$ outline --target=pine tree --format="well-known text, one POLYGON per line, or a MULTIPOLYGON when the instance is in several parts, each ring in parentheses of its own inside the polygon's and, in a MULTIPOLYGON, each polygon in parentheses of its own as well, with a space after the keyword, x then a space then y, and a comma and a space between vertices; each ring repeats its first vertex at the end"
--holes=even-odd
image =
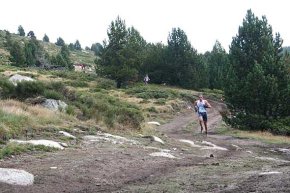
POLYGON ((55 44, 58 46, 64 46, 65 45, 65 41, 60 37, 58 39, 57 37, 57 42, 55 44))
POLYGON ((208 76, 205 76, 206 69, 200 55, 197 54, 197 52, 191 45, 187 38, 187 36, 184 31, 179 28, 173 28, 171 33, 169 34, 167 42, 168 42, 167 61, 167 78, 166 82, 168 82, 173 85, 181 86, 187 88, 193 88, 198 89, 206 86, 207 81, 203 80, 208 76))
POLYGON ((94 43, 96 44, 92 44, 91 48, 91 52, 92 50, 96 56, 100 56, 104 48, 103 47, 100 43, 94 43))
POLYGON ((138 71, 141 65, 142 60, 140 56, 146 43, 144 39, 140 35, 138 31, 133 28, 126 29, 125 21, 121 20, 118 16, 117 19, 110 25, 107 33, 108 35, 108 43, 104 42, 104 49, 101 55, 101 59, 95 61, 98 61, 100 65, 98 72, 116 81, 118 89, 122 84, 129 80, 135 79, 138 75, 138 71))
POLYGON ((70 52, 68 46, 65 45, 61 47, 61 49, 60 54, 65 62, 65 65, 64 65, 66 68, 71 70, 72 68, 73 70, 73 65, 70 58, 70 52))
POLYGON ((213 48, 213 49, 207 56, 208 73, 207 73, 209 77, 209 88, 212 89, 223 89, 226 75, 227 75, 227 70, 229 66, 229 60, 228 55, 223 47, 222 47, 220 42, 218 41, 217 40, 213 48))
POLYGON ((23 27, 20 25, 18 28, 18 34, 21 36, 25 36, 25 32, 23 27))
POLYGON ((36 40, 36 37, 33 31, 29 31, 27 34, 27 36, 31 38, 35 38, 36 40))
POLYGON ((282 40, 277 33, 273 39, 272 27, 269 25, 265 16, 263 16, 261 20, 254 16, 251 10, 248 10, 246 17, 243 21, 243 25, 239 27, 239 32, 236 37, 234 37, 230 47, 230 53, 229 53, 231 65, 230 76, 229 76, 225 90, 226 99, 230 104, 232 112, 240 119, 239 124, 251 129, 263 129, 271 127, 269 124, 265 124, 266 120, 271 120, 289 116, 290 100, 289 96, 290 92, 289 79, 289 75, 287 72, 286 66, 281 57, 282 47, 282 40))
POLYGON ((80 40, 76 40, 75 44, 74 45, 74 49, 77 50, 82 50, 81 45, 79 41, 80 40))
POLYGON ((49 39, 49 38, 46 33, 43 38, 43 41, 46 42, 50 42, 49 39))
POLYGON ((10 52, 12 65, 19 67, 23 67, 26 66, 26 60, 24 51, 20 44, 17 42, 13 42, 10 48, 10 52))

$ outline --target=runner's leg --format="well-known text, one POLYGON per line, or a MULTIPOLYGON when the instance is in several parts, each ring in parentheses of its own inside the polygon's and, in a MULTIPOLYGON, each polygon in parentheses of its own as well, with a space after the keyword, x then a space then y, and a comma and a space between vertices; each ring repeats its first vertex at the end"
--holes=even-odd
POLYGON ((199 121, 201 129, 201 134, 203 131, 203 124, 202 126, 203 118, 201 114, 199 116, 199 121))
POLYGON ((208 131, 207 124, 207 113, 204 113, 203 116, 202 116, 205 128, 205 132, 207 135, 207 129, 208 131))

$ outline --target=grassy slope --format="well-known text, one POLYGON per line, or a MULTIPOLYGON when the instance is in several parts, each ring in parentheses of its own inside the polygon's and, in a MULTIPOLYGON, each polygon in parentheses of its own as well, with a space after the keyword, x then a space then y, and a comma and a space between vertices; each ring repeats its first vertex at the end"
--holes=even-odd
MULTIPOLYGON (((176 112, 181 111, 186 105, 182 99, 191 99, 199 93, 195 91, 156 85, 147 85, 139 84, 133 85, 126 89, 116 89, 113 81, 100 78, 93 74, 67 72, 39 71, 35 69, 17 69, 8 65, 9 52, 4 47, 3 31, 0 31, 0 68, 1 76, 8 77, 13 74, 18 73, 30 76, 46 84, 50 84, 53 82, 60 82, 64 84, 65 88, 65 93, 59 93, 67 96, 62 99, 69 105, 70 113, 59 112, 55 113, 39 106, 34 106, 18 100, 0 100, 1 109, 0 114, 0 144, 0 157, 5 154, 9 155, 9 149, 6 143, 9 138, 34 139, 39 138, 54 139, 72 144, 76 143, 58 134, 58 131, 63 130, 81 136, 77 131, 80 127, 88 134, 92 134, 100 129, 118 133, 122 132, 131 133, 156 134, 153 125, 143 124, 149 121, 157 121, 161 123, 167 122, 176 112), (135 126, 140 124, 140 128, 136 129, 135 126), (132 123, 133 120, 137 121, 132 123)), ((85 52, 76 51, 71 54, 73 63, 86 63, 92 65, 95 58, 92 52, 85 52)), ((50 54, 56 54, 60 48, 54 44, 50 43, 43 43, 44 49, 50 54)), ((205 95, 213 99, 220 99, 222 94, 218 91, 205 90, 205 95)), ((12 34, 17 41, 22 41, 25 37, 21 37, 12 34)), ((233 134, 232 129, 221 131, 224 133, 233 134)), ((267 136, 268 140, 275 140, 267 136)), ((250 136, 243 133, 243 136, 250 136)), ((12 149, 17 149, 14 145, 12 149)), ((286 141, 290 141, 288 137, 286 141)))
MULTIPOLYGON (((74 64, 80 63, 84 63, 89 65, 90 66, 94 66, 94 61, 95 57, 93 52, 91 51, 71 51, 71 59, 74 64)), ((0 31, 0 65, 7 64, 9 64, 9 57, 10 55, 8 50, 4 47, 5 37, 5 32, 1 30, 0 31)), ((60 47, 55 45, 54 43, 48 43, 41 41, 39 41, 43 46, 46 51, 47 51, 49 55, 55 55, 60 51, 60 47)), ((11 33, 12 37, 12 39, 19 42, 20 41, 28 40, 28 37, 23 37, 16 34, 11 33)))

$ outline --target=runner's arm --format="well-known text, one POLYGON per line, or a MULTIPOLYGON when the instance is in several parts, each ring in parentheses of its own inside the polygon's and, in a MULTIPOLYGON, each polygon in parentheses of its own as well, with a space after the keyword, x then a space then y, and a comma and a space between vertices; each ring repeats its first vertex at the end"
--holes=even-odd
POLYGON ((194 105, 195 112, 197 112, 198 109, 197 105, 197 101, 195 101, 193 105, 194 105))
POLYGON ((208 107, 206 108, 211 108, 211 106, 207 100, 205 100, 205 105, 208 107))

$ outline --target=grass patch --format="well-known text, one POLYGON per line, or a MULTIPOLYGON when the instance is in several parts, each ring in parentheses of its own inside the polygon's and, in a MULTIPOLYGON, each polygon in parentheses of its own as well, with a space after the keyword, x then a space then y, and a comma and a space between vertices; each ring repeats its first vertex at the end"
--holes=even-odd
POLYGON ((34 133, 39 133, 44 132, 42 128, 49 127, 56 127, 58 128, 64 126, 62 125, 68 126, 68 122, 69 123, 77 122, 75 118, 66 114, 59 112, 55 112, 45 108, 37 106, 26 105, 26 104, 17 101, 11 100, 2 100, 0 103, 0 141, 5 141, 11 138, 19 137, 24 136, 29 127, 29 132, 34 133))
POLYGON ((95 122, 100 122, 104 123, 107 127, 112 128, 117 127, 121 128, 136 129, 141 129, 141 124, 144 120, 143 114, 139 108, 136 105, 128 103, 129 102, 119 100, 118 98, 104 94, 99 92, 95 93, 79 92, 77 95, 76 101, 72 103, 76 107, 81 110, 83 118, 88 119, 93 119, 97 121, 95 122))
POLYGON ((269 132, 255 131, 248 131, 233 129, 225 125, 224 125, 215 130, 220 134, 229 135, 240 138, 245 138, 257 140, 270 144, 290 144, 290 137, 286 136, 282 136, 274 135, 269 132))
POLYGON ((18 155, 22 153, 29 152, 49 152, 57 150, 54 148, 49 147, 41 145, 32 145, 26 144, 8 143, 10 144, 3 146, 5 147, 0 148, 0 159, 14 155, 18 155))
POLYGON ((160 86, 154 85, 139 85, 137 84, 133 87, 131 87, 125 91, 126 93, 127 94, 132 95, 138 98, 147 99, 174 99, 179 97, 179 93, 176 91, 172 89, 166 88, 168 87, 161 88, 160 86))

